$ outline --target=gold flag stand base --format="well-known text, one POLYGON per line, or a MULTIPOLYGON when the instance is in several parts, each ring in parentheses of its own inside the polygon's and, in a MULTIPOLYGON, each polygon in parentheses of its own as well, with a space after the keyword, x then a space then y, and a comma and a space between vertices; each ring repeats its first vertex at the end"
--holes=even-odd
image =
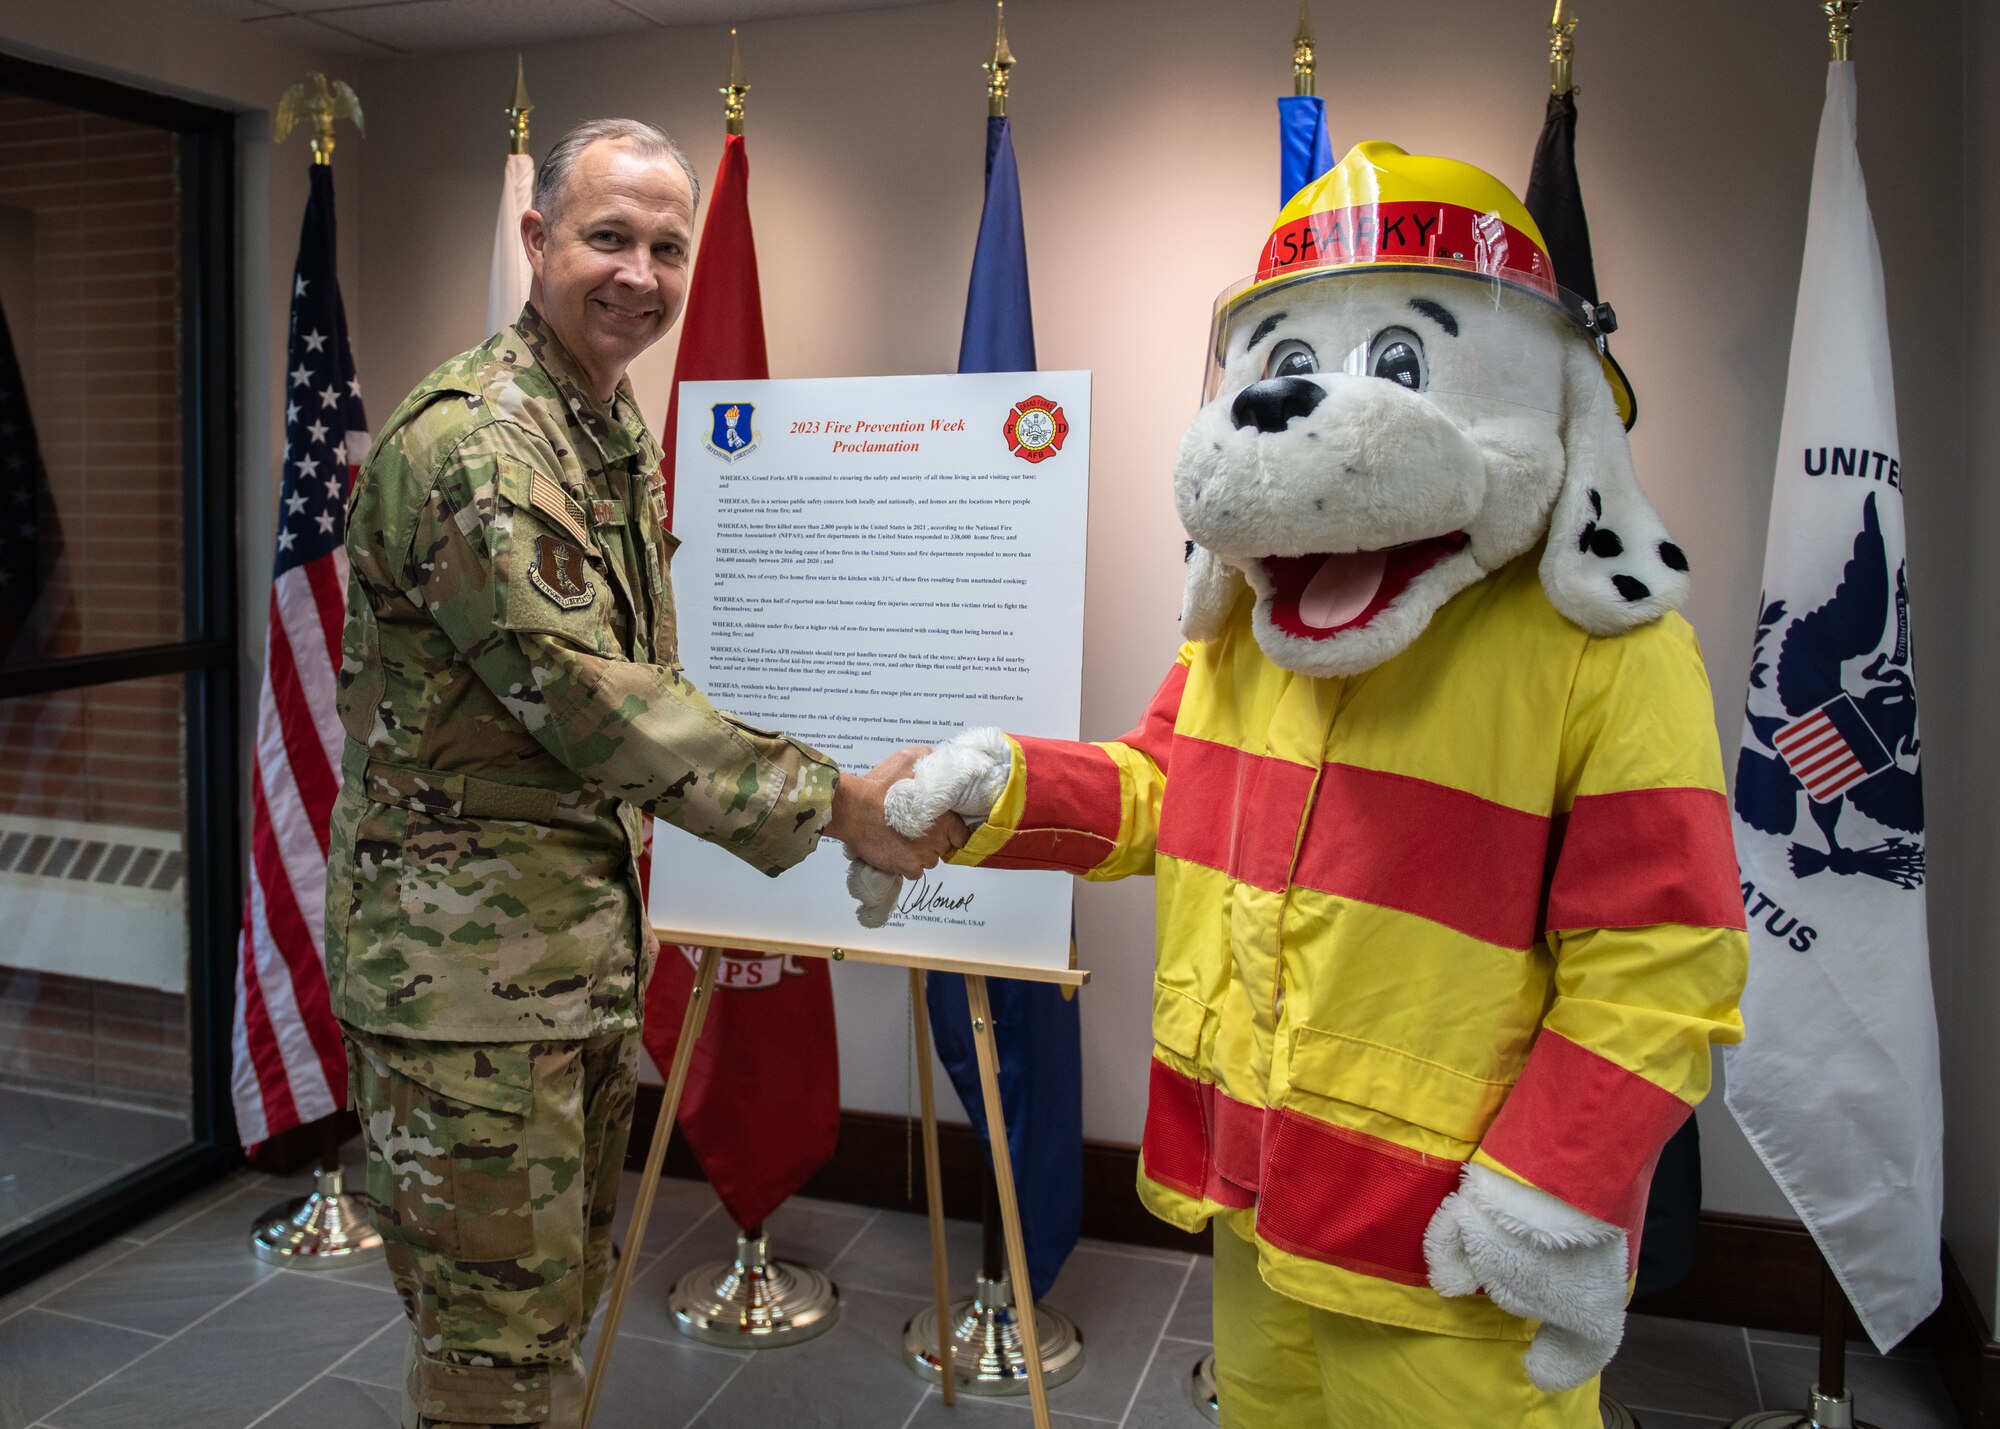
POLYGON ((803 1342, 829 1330, 840 1318, 839 1288, 824 1273, 802 1264, 770 1258, 767 1236, 760 1230, 738 1233, 734 1262, 708 1262, 684 1274, 673 1286, 669 1301, 678 1330, 684 1335, 707 1344, 744 1349, 771 1348, 803 1342))
POLYGON ((336 1269, 356 1264, 382 1254, 382 1238, 370 1224, 362 1198, 344 1191, 344 1171, 337 1165, 315 1171, 315 1190, 309 1196, 269 1209, 254 1223, 250 1237, 252 1253, 260 1260, 293 1269, 336 1269))
POLYGON ((1188 1390, 1190 1401, 1196 1412, 1206 1421, 1213 1424, 1220 1424, 1219 1402, 1215 1372, 1215 1354, 1211 1351, 1196 1362, 1189 1377, 1188 1390))
MULTIPOLYGON (((980 1396, 1027 1395, 1030 1370, 1008 1276, 1002 1274, 997 1280, 979 1274, 974 1297, 951 1305, 951 1374, 957 1391, 980 1396)), ((1052 1388, 1074 1377, 1083 1368, 1083 1338, 1072 1321, 1044 1304, 1034 1307, 1034 1322, 1041 1349, 1040 1362, 1045 1385, 1052 1388)), ((942 1381, 936 1308, 925 1308, 907 1323, 903 1339, 906 1363, 921 1377, 935 1383, 942 1381)))

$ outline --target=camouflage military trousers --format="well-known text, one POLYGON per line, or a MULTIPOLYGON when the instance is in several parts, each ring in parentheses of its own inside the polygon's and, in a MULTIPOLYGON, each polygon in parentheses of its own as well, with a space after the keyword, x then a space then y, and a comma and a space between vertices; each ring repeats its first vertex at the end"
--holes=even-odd
POLYGON ((351 1098, 361 1119, 368 1164, 367 1195, 414 1333, 408 1357, 402 1429, 456 1429, 460 1426, 577 1424, 583 1376, 577 1351, 611 1264, 611 1234, 636 1085, 638 1034, 524 1044, 423 1042, 346 1030, 351 1098))

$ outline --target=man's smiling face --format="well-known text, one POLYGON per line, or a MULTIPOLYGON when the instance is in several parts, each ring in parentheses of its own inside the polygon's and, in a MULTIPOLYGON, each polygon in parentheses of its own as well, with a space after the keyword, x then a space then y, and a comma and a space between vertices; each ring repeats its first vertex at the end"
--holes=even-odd
POLYGON ((633 360, 668 331, 680 313, 687 289, 694 203, 688 178, 671 155, 649 155, 624 142, 606 138, 591 144, 580 153, 551 214, 530 210, 523 216, 523 234, 533 275, 531 299, 560 342, 584 370, 597 397, 609 398, 633 360))

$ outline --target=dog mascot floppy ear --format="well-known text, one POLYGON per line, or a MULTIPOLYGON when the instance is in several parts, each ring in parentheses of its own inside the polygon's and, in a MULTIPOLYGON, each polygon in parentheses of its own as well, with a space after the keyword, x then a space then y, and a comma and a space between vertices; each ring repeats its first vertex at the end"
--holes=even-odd
MULTIPOLYGON (((890 793, 890 821, 914 832, 950 808, 981 826, 955 860, 998 867, 1060 867, 1094 880, 1152 872, 1158 887, 1154 1047, 1139 1191, 1156 1215, 1191 1230, 1216 1217, 1216 1345, 1224 1424, 1421 1424, 1453 1418, 1536 1426, 1596 1425, 1595 1377, 1616 1349, 1653 1158, 1708 1088, 1711 1042, 1737 1040, 1746 944, 1708 687, 1693 633, 1674 611, 1686 594, 1687 563, 1638 489, 1592 308, 1558 289, 1536 225, 1504 185, 1469 165, 1366 142, 1285 208, 1251 276, 1217 301, 1205 400, 1179 446, 1172 494, 1191 540, 1181 655, 1133 732, 1099 745, 972 731, 941 747, 890 793)), ((888 917, 896 880, 857 864, 850 880, 866 923, 888 917)))

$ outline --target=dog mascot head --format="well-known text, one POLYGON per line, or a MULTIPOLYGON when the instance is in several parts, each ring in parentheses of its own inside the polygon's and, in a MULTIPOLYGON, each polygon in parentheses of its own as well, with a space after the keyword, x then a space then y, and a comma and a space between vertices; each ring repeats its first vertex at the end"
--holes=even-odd
POLYGON ((1317 677, 1357 674, 1403 651, 1451 596, 1544 542, 1539 572, 1551 603, 1592 634, 1614 635, 1675 609, 1687 593, 1686 561, 1638 490, 1593 308, 1557 288, 1542 236, 1520 201, 1490 174, 1453 160, 1409 155, 1389 143, 1364 143, 1284 208, 1253 275, 1217 300, 1205 403, 1183 438, 1174 468, 1177 509, 1192 540, 1183 626, 1191 640, 1216 637, 1249 583, 1256 640, 1278 666, 1317 677))

